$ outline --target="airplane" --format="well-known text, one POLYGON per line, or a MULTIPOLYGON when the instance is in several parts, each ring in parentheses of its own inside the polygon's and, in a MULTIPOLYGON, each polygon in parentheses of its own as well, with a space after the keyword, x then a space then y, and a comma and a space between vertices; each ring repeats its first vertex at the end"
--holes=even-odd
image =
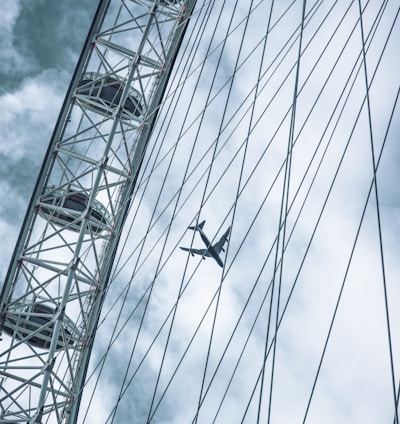
POLYGON ((219 255, 221 251, 225 251, 223 247, 228 240, 228 236, 230 232, 230 226, 226 231, 219 241, 213 245, 212 245, 203 231, 203 227, 205 223, 205 220, 195 226, 191 226, 187 228, 199 232, 201 237, 203 241, 207 247, 206 249, 196 249, 190 248, 180 247, 182 250, 187 251, 193 256, 195 254, 202 255, 205 261, 205 257, 213 257, 220 266, 223 267, 223 263, 219 255))

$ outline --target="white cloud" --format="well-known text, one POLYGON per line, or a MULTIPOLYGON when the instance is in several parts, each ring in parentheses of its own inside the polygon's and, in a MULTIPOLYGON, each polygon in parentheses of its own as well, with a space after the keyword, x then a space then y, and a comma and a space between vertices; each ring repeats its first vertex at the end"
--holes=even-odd
MULTIPOLYGON (((31 61, 24 53, 16 49, 15 44, 15 25, 21 11, 22 7, 20 0, 17 0, 12 2, 8 2, 3 5, 0 20, 0 44, 1 50, 0 73, 11 75, 17 72, 18 74, 21 70, 26 73, 34 69, 33 63, 31 61)), ((3 86, 0 90, 0 94, 8 89, 3 86)))
POLYGON ((0 106, 3 111, 0 118, 0 136, 5 142, 1 144, 0 149, 1 153, 11 158, 20 158, 28 154, 28 149, 30 157, 42 158, 47 146, 65 94, 66 84, 64 74, 53 70, 46 70, 34 77, 25 78, 19 87, 12 91, 0 95, 0 106))

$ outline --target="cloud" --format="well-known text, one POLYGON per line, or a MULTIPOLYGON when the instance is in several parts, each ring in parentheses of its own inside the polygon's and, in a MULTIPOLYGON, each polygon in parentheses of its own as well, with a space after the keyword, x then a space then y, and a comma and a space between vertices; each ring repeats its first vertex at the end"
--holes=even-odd
MULTIPOLYGON (((15 25, 22 8, 20 1, 16 1, 9 4, 2 9, 2 13, 0 19, 0 41, 1 50, 0 73, 3 81, 11 80, 15 74, 19 72, 20 69, 24 69, 25 72, 30 70, 32 66, 27 60, 22 53, 16 50, 15 45, 16 36, 15 31, 15 25)), ((2 86, 2 91, 7 90, 6 86, 2 86)))
MULTIPOLYGON (((172 90, 161 112, 122 238, 114 277, 104 307, 91 364, 91 370, 108 355, 89 409, 90 420, 104 422, 115 406, 125 373, 131 382, 117 407, 117 422, 146 419, 156 385, 155 404, 162 400, 152 422, 188 423, 196 415, 201 389, 204 397, 198 422, 240 422, 249 406, 245 422, 255 422, 260 397, 258 381, 269 327, 268 344, 272 343, 280 288, 279 317, 283 317, 277 337, 272 402, 272 422, 302 422, 328 335, 329 339, 307 421, 328 423, 381 422, 392 418, 391 377, 377 218, 374 194, 370 198, 350 265, 350 257, 373 175, 366 104, 355 122, 365 94, 364 74, 350 74, 360 50, 359 27, 329 80, 328 76, 358 17, 358 9, 353 6, 330 45, 328 41, 347 4, 341 0, 331 13, 324 3, 314 2, 305 35, 308 42, 328 12, 329 18, 301 58, 300 86, 310 77, 298 97, 290 184, 285 253, 281 262, 283 233, 279 232, 285 159, 291 128, 290 118, 296 72, 290 70, 297 57, 297 44, 289 48, 285 41, 298 32, 301 10, 299 2, 279 19, 288 2, 279 2, 272 22, 278 22, 269 35, 250 138, 244 155, 256 80, 261 62, 262 44, 242 63, 254 44, 262 41, 267 10, 265 2, 252 16, 230 96, 228 91, 244 27, 242 23, 229 38, 218 66, 218 58, 233 3, 226 9, 213 42, 212 31, 221 1, 216 3, 194 65, 189 50, 181 53, 188 77, 173 96, 172 90), (200 238, 186 229, 198 216, 207 220, 206 234, 218 237, 229 223, 233 227, 223 272, 213 261, 192 257, 176 248, 180 245, 202 247, 200 238), (199 67, 210 40, 216 49, 208 59, 202 75, 199 67), (349 270, 330 336, 329 330, 348 264, 349 270), (113 329, 120 333, 112 346, 108 346, 113 329), (349 75, 356 88, 345 84, 349 75), (153 291, 145 310, 149 287, 153 291), (319 53, 327 46, 326 54, 319 60, 319 53), (271 281, 276 283, 271 302, 271 281), (322 153, 332 139, 325 157, 322 153), (217 155, 212 151, 218 141, 217 155)), ((9 5, 3 17, 5 55, 10 59, 0 70, 6 74, 16 68, 0 92, 1 181, 0 235, 8 247, 15 239, 91 15, 81 2, 51 2, 42 0, 32 6, 22 1, 9 5)), ((396 371, 400 342, 397 335, 398 309, 398 208, 398 125, 392 126, 378 172, 384 256, 396 371)), ((376 154, 382 142, 398 85, 396 50, 398 40, 394 35, 370 92, 376 154)), ((393 14, 386 11, 367 61, 371 75, 393 14)), ((264 417, 268 408, 273 352, 267 358, 262 407, 264 417)), ((370 29, 380 9, 370 1, 364 15, 370 29)), ((85 414, 97 373, 93 374, 84 393, 81 417, 85 414)), ((233 21, 238 24, 246 15, 249 2, 242 1, 233 21)), ((6 269, 11 248, 2 256, 2 270, 6 269)))
POLYGON ((29 198, 52 132, 64 95, 67 84, 65 74, 51 70, 47 70, 34 77, 26 78, 17 89, 0 95, 0 106, 3 112, 0 118, 0 137, 3 141, 0 147, 0 155, 4 164, 0 171, 2 182, 1 192, 4 198, 9 198, 10 193, 13 193, 13 202, 9 202, 6 207, 3 203, 2 208, 6 215, 23 216, 25 205, 29 198))
POLYGON ((34 6, 24 0, 9 3, 5 8, 3 8, 0 27, 1 35, 2 59, 0 65, 0 73, 2 80, 12 86, 16 85, 22 78, 49 68, 66 69, 71 74, 86 35, 89 22, 94 11, 94 5, 83 5, 78 2, 71 2, 67 5, 59 2, 55 3, 47 0, 36 1, 34 6), (75 23, 72 31, 71 22, 75 23))

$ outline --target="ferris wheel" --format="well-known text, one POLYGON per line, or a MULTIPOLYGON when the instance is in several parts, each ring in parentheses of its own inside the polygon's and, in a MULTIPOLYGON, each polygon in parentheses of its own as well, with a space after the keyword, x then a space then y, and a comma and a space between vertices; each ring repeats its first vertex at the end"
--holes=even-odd
POLYGON ((398 130, 400 80, 397 69, 400 7, 394 1, 314 0, 310 1, 216 0, 100 0, 53 132, 7 272, 0 297, 0 423, 338 423, 398 422, 399 384, 399 256, 398 130))

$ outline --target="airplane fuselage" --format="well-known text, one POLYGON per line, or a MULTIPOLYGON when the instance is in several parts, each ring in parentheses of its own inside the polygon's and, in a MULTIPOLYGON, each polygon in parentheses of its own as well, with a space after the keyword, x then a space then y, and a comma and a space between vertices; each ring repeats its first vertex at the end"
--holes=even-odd
POLYGON ((218 254, 215 250, 214 248, 205 234, 201 229, 202 228, 198 228, 198 232, 199 232, 201 237, 207 248, 207 253, 208 251, 209 255, 206 253, 207 256, 212 256, 217 262, 221 267, 223 267, 223 263, 218 254))
POLYGON ((207 257, 213 257, 220 267, 223 267, 223 262, 218 254, 222 251, 224 251, 223 246, 228 241, 228 237, 230 232, 230 227, 226 230, 223 236, 213 245, 202 230, 202 229, 206 221, 202 221, 202 222, 194 226, 189 226, 188 229, 199 232, 202 240, 204 243, 207 249, 202 249, 188 248, 180 246, 181 250, 188 251, 193 256, 196 254, 201 255, 204 260, 206 256, 207 257))

